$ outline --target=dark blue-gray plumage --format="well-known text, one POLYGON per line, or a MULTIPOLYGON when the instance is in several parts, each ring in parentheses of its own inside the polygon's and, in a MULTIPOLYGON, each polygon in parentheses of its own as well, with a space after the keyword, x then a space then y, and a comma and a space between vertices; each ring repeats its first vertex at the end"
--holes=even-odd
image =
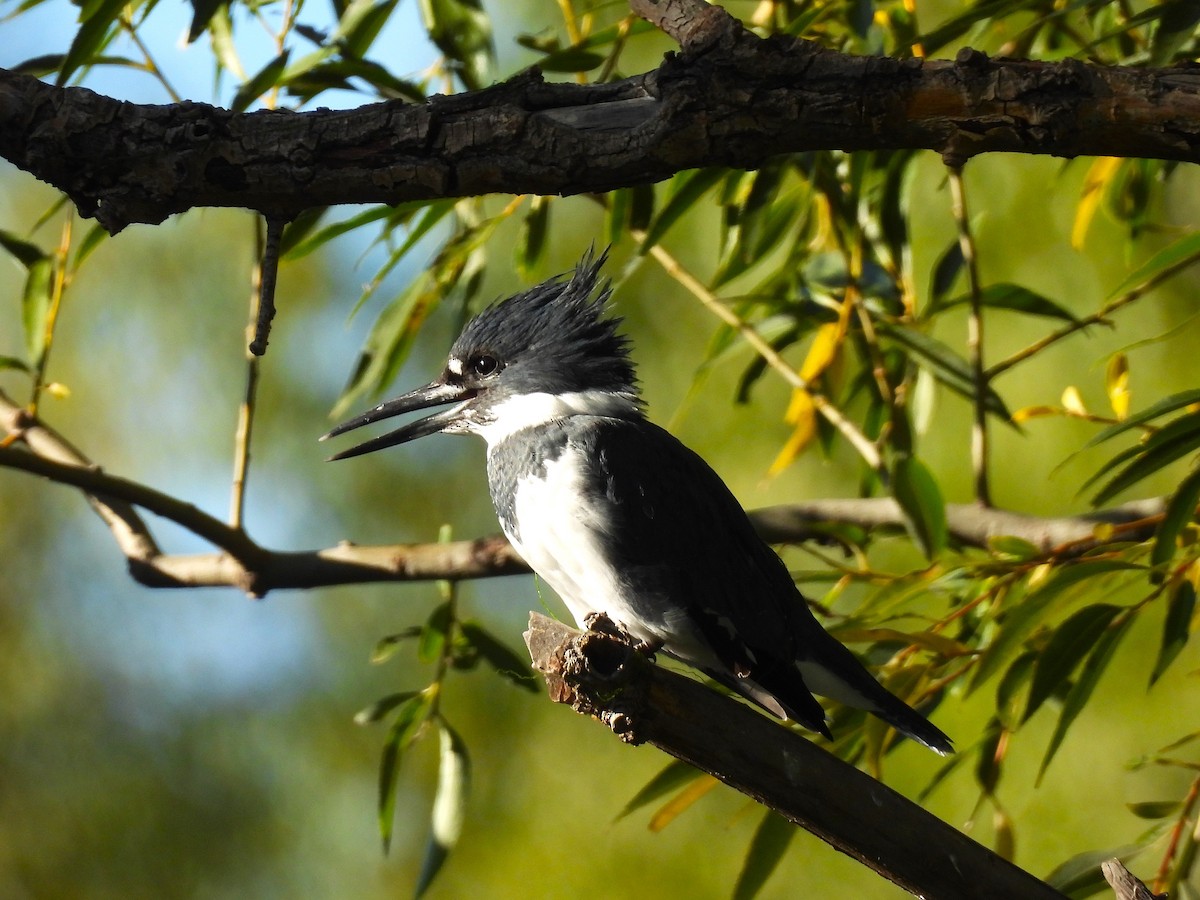
POLYGON ((454 343, 440 379, 382 405, 334 429, 326 438, 392 415, 452 403, 450 407, 333 457, 345 458, 438 432, 479 434, 488 441, 488 484, 501 526, 519 554, 558 592, 580 625, 601 613, 637 639, 693 666, 780 717, 793 719, 829 738, 824 712, 813 693, 866 709, 939 754, 952 752, 951 742, 941 731, 877 683, 852 653, 821 629, 779 557, 758 537, 741 506, 715 472, 695 453, 645 418, 626 339, 616 331, 620 319, 601 317, 611 291, 597 282, 603 258, 584 258, 569 280, 554 279, 486 309, 472 320, 454 343))

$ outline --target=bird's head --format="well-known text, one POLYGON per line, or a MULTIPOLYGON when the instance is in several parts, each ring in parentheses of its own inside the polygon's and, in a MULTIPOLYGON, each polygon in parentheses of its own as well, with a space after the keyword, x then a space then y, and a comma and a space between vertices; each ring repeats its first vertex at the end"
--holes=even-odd
POLYGON ((627 417, 642 415, 634 368, 628 356, 628 340, 616 331, 621 319, 601 317, 612 290, 597 279, 607 254, 593 260, 590 254, 579 263, 569 279, 555 278, 489 307, 472 319, 452 346, 444 370, 435 381, 386 402, 334 428, 322 440, 392 416, 448 404, 454 405, 331 457, 341 459, 404 443, 433 433, 478 433, 492 444, 517 431, 568 415, 585 414, 627 417))

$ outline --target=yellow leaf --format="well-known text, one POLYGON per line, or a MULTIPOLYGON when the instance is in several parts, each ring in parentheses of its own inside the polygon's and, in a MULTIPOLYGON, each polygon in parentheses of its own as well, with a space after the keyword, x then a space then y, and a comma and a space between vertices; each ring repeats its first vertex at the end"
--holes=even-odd
POLYGON ((825 324, 818 329, 799 372, 802 379, 808 383, 821 374, 835 359, 843 341, 846 329, 843 320, 844 316, 839 316, 839 321, 825 324))
POLYGON ((1035 418, 1051 416, 1060 414, 1062 412, 1059 408, 1042 405, 1026 407, 1015 411, 1012 415, 1012 419, 1014 423, 1019 423, 1035 418))
POLYGON ((793 393, 792 401, 787 412, 787 419, 794 427, 791 435, 768 470, 768 477, 773 477, 788 467, 811 441, 815 434, 816 428, 815 408, 808 392, 797 388, 793 393))
POLYGON ((1109 359, 1106 374, 1106 388, 1111 406, 1118 420, 1123 420, 1128 416, 1131 398, 1129 388, 1129 366, 1127 357, 1122 353, 1118 353, 1109 359))
POLYGON ((719 783, 715 777, 709 775, 705 775, 692 782, 685 788, 674 796, 655 813, 648 826, 650 830, 656 832, 660 831, 714 788, 719 783))
POLYGON ((57 399, 65 399, 71 396, 71 389, 66 385, 59 382, 52 382, 45 385, 45 390, 50 394, 57 399))
POLYGON ((1082 249, 1090 226, 1103 195, 1103 189, 1112 178, 1122 161, 1120 158, 1102 157, 1094 160, 1085 178, 1072 230, 1071 243, 1073 248, 1082 249))
POLYGON ((1067 387, 1063 392, 1061 399, 1062 405, 1068 413, 1087 417, 1088 413, 1078 389, 1073 385, 1067 387))

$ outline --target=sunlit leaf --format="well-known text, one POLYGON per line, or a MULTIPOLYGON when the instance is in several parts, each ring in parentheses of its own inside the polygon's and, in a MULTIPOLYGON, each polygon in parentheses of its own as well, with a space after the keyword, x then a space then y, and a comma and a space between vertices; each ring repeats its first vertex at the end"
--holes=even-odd
POLYGON ((1100 444, 1120 434, 1147 423, 1156 418, 1184 407, 1200 403, 1200 388, 1176 393, 1168 396, 1119 423, 1108 427, 1089 440, 1085 446, 1087 448, 1100 444))
POLYGON ((1196 604, 1196 590, 1190 581, 1182 579, 1175 586, 1169 595, 1168 606, 1159 653, 1149 681, 1152 686, 1162 675, 1187 644, 1190 634, 1190 627, 1196 604))
POLYGON ((1134 287, 1152 279, 1166 270, 1178 265, 1191 258, 1200 258, 1200 231, 1190 231, 1190 232, 1158 252, 1128 276, 1110 293, 1109 297, 1117 297, 1134 287))
POLYGON ((94 224, 77 244, 74 254, 74 267, 78 268, 97 248, 107 240, 109 234, 105 228, 98 224, 94 224))
POLYGON ((673 181, 674 191, 667 202, 655 217, 639 247, 638 254, 644 254, 657 244, 671 227, 701 199, 703 195, 723 180, 727 171, 716 167, 694 170, 677 175, 673 181))
POLYGON ((28 357, 36 366, 41 359, 46 347, 48 319, 53 297, 54 263, 53 258, 45 257, 32 264, 29 268, 24 287, 22 302, 22 323, 28 357))
POLYGON ((64 86, 70 77, 80 68, 92 62, 95 55, 105 44, 109 38, 110 32, 126 4, 127 0, 103 0, 101 2, 82 5, 80 16, 80 26, 74 37, 63 62, 56 80, 56 86, 64 86))
POLYGON ((452 621, 452 605, 449 600, 441 603, 432 611, 425 624, 418 642, 418 657, 421 662, 428 664, 438 659, 442 653, 452 621))
POLYGON ((773 477, 785 470, 810 443, 816 431, 816 410, 809 392, 801 388, 795 388, 786 417, 793 426, 791 434, 768 469, 768 476, 773 477))
POLYGON ((1037 784, 1041 779, 1064 739, 1070 726, 1085 706, 1118 645, 1134 620, 1134 616, 1128 615, 1120 619, 1103 633, 1088 656, 1079 675, 1065 698, 1060 716, 1039 769, 1037 784))
POLYGON ((1079 610, 1055 629, 1047 645, 1039 654, 1034 672, 1029 696, 1022 721, 1027 721, 1054 692, 1068 679, 1082 659, 1087 656, 1122 608, 1108 604, 1095 604, 1079 610))
POLYGON ((1088 412, 1078 388, 1073 385, 1070 385, 1063 390, 1060 400, 1064 409, 1070 413, 1081 416, 1087 416, 1088 412))
POLYGON ((414 893, 415 897, 421 897, 431 884, 460 837, 465 817, 465 809, 470 781, 470 764, 466 746, 457 732, 444 721, 439 719, 440 752, 437 784, 431 818, 431 833, 414 893))
POLYGON ((1130 375, 1128 359, 1124 353, 1117 353, 1110 358, 1106 371, 1105 385, 1110 404, 1118 421, 1124 419, 1128 416, 1131 396, 1129 386, 1129 379, 1130 375))
MULTIPOLYGON (((1087 559, 1058 567, 1049 577, 1004 615, 994 640, 986 649, 970 685, 970 691, 975 690, 1003 667, 1016 653, 1028 635, 1057 609, 1061 601, 1077 588, 1084 586, 1093 579, 1118 572, 1141 570, 1145 567, 1120 559, 1087 559)), ((1104 590, 1107 594, 1112 588, 1105 586, 1104 590)))
POLYGON ((378 641, 373 649, 370 659, 371 663, 378 664, 388 659, 395 654, 402 642, 419 637, 422 632, 421 626, 413 626, 400 632, 383 637, 378 641))
POLYGON ((662 830, 714 788, 720 783, 715 777, 701 773, 700 776, 679 792, 669 801, 657 810, 652 817, 648 826, 651 831, 657 832, 662 830))
POLYGON ((750 900, 758 894, 783 857, 797 829, 795 825, 774 811, 767 811, 755 832, 733 891, 734 900, 750 900))
POLYGON ((634 795, 617 816, 617 821, 666 795, 674 792, 698 778, 705 777, 705 773, 682 761, 674 760, 668 764, 634 795))
POLYGON ((1104 191, 1123 161, 1120 157, 1101 157, 1094 160, 1089 168, 1081 190, 1081 197, 1077 207, 1071 235, 1071 246, 1077 250, 1082 249, 1095 214, 1104 195, 1104 191))
POLYGON ((416 691, 406 691, 388 695, 375 701, 355 714, 353 721, 360 726, 380 721, 388 715, 391 711, 412 698, 417 696, 422 692, 416 691))
MULTIPOLYGON (((1117 495, 1183 457, 1200 449, 1200 413, 1194 413, 1178 418, 1153 434, 1137 447, 1133 458, 1097 492, 1092 501, 1093 505, 1102 505, 1117 495)), ((1096 481, 1099 476, 1111 468, 1111 462, 1086 481, 1082 489, 1086 488, 1096 481)), ((1123 460, 1126 454, 1120 454, 1117 459, 1123 460)))
POLYGON ((354 0, 339 20, 338 27, 329 40, 339 45, 347 56, 361 58, 365 56, 384 26, 389 20, 397 4, 397 0, 354 0))
POLYGON ((917 457, 905 454, 898 458, 892 470, 892 493, 905 515, 906 524, 914 540, 928 558, 933 559, 945 549, 948 537, 948 531, 943 497, 935 479, 929 470, 917 457))
POLYGON ((379 772, 378 811, 378 823, 385 854, 389 849, 393 831, 396 797, 395 785, 403 754, 417 737, 428 713, 428 696, 422 692, 406 701, 399 706, 383 747, 379 772))
POLYGON ((290 50, 286 50, 267 63, 253 76, 240 87, 231 102, 231 109, 236 112, 242 112, 263 95, 278 85, 285 69, 290 55, 290 50))

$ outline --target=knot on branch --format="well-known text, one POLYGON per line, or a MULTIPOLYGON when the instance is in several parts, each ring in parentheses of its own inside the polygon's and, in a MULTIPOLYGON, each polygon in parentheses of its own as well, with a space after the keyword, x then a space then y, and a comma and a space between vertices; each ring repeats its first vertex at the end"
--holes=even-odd
POLYGON ((531 613, 529 628, 524 635, 535 668, 544 676, 550 698, 555 702, 568 704, 577 712, 592 716, 603 723, 626 743, 637 744, 643 742, 638 733, 638 725, 649 712, 646 700, 646 666, 651 664, 632 644, 614 635, 593 631, 582 633, 537 613, 531 613))

